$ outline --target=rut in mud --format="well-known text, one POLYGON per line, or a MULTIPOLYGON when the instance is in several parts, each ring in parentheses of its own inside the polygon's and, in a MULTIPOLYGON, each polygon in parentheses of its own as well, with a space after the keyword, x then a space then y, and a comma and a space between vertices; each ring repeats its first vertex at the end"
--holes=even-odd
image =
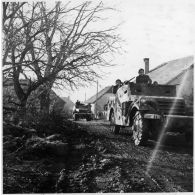
POLYGON ((193 147, 186 144, 182 136, 167 136, 166 142, 160 148, 154 161, 150 172, 146 175, 146 170, 149 160, 154 149, 155 143, 151 141, 146 147, 136 147, 131 140, 131 136, 127 132, 122 132, 118 135, 114 135, 109 129, 109 124, 99 121, 90 121, 92 122, 79 121, 74 128, 69 128, 63 131, 61 136, 66 138, 69 145, 69 151, 66 156, 60 157, 54 155, 36 156, 28 156, 25 152, 12 155, 6 153, 4 156, 4 193, 34 193, 75 192, 189 192, 193 191, 193 147))
POLYGON ((120 135, 114 135, 109 130, 109 124, 102 122, 95 122, 87 123, 83 121, 79 122, 96 141, 94 148, 99 148, 99 153, 100 163, 102 159, 109 164, 105 172, 98 171, 98 180, 94 175, 93 181, 98 190, 105 192, 162 192, 193 191, 193 164, 192 147, 186 143, 183 135, 167 135, 163 145, 161 145, 149 174, 146 173, 147 166, 155 146, 155 142, 149 141, 148 145, 144 147, 135 147, 129 134, 125 132, 121 132, 120 135), (117 182, 112 181, 112 178, 118 178, 117 182), (118 177, 113 175, 118 172, 118 177))

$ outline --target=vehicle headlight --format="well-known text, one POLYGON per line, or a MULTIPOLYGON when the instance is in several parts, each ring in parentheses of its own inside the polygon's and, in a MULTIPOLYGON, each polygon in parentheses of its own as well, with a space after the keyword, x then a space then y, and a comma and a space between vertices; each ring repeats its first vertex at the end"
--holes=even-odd
POLYGON ((76 108, 76 111, 79 112, 79 110, 80 109, 76 108))
POLYGON ((148 99, 143 98, 141 100, 140 98, 140 103, 143 104, 145 104, 147 100, 148 99))

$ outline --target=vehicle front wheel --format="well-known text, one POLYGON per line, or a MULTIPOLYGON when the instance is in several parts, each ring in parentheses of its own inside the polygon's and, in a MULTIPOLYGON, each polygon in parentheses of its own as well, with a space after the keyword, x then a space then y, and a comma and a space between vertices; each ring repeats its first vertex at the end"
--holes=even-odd
POLYGON ((134 117, 133 124, 133 137, 134 143, 136 146, 141 145, 145 145, 147 143, 148 137, 148 121, 142 117, 140 112, 138 111, 137 111, 134 117))
POLYGON ((110 128, 111 132, 113 132, 115 134, 119 134, 120 129, 120 125, 116 125, 115 123, 115 119, 114 112, 112 112, 110 118, 110 128))
POLYGON ((77 121, 78 119, 78 115, 76 114, 75 113, 73 119, 74 117, 74 121, 77 121))
POLYGON ((87 121, 91 121, 91 117, 87 117, 86 119, 87 121))

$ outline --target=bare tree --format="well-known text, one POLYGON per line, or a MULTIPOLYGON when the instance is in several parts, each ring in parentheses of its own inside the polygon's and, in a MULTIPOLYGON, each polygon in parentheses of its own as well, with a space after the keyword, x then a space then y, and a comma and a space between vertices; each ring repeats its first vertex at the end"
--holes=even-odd
POLYGON ((116 28, 98 29, 94 29, 94 24, 101 19, 102 13, 111 8, 105 8, 101 2, 94 7, 91 2, 85 2, 77 6, 70 7, 69 3, 64 6, 59 2, 52 8, 48 8, 47 3, 39 2, 29 4, 16 4, 12 3, 4 6, 4 12, 7 17, 6 11, 11 10, 14 16, 8 19, 4 16, 4 47, 5 49, 3 58, 4 70, 5 76, 8 72, 13 76, 15 91, 23 107, 29 95, 41 85, 43 89, 40 97, 41 103, 41 109, 44 113, 48 113, 49 103, 49 92, 54 85, 68 85, 72 87, 77 87, 82 82, 89 82, 94 80, 98 75, 94 68, 101 66, 108 66, 111 64, 107 61, 109 55, 119 49, 118 45, 119 37, 114 34, 116 28), (28 89, 24 90, 19 83, 22 76, 29 81, 28 89), (8 31, 6 26, 10 26, 8 31))

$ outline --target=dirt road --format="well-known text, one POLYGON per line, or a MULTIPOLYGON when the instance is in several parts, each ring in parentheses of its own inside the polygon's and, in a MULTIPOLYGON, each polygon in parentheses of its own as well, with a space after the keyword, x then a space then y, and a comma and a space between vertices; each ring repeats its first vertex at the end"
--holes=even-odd
MULTIPOLYGON (((67 155, 58 156, 55 152, 49 153, 41 147, 41 151, 32 152, 26 148, 26 144, 30 139, 16 138, 10 135, 4 137, 4 148, 3 153, 4 157, 3 164, 3 186, 4 193, 73 193, 86 192, 90 193, 103 192, 188 192, 193 192, 193 147, 185 143, 184 136, 167 135, 164 142, 160 146, 151 165, 150 163, 152 154, 155 150, 155 141, 149 141, 148 145, 136 147, 132 142, 130 134, 123 130, 119 135, 115 135, 111 132, 107 122, 99 121, 95 121, 87 122, 83 120, 77 122, 65 121, 64 125, 58 133, 60 133, 55 141, 56 144, 61 140, 68 144, 69 149, 67 155), (13 139, 18 141, 20 145, 15 144, 11 140, 8 145, 10 147, 5 147, 8 141, 13 139), (152 167, 147 172, 148 166, 152 167)), ((39 140, 45 138, 33 137, 39 140)))
MULTIPOLYGON (((156 143, 153 141, 149 141, 148 145, 143 147, 141 146, 134 146, 130 135, 125 130, 118 135, 114 135, 109 129, 109 125, 107 122, 99 121, 85 122, 87 121, 79 121, 78 123, 83 130, 87 132, 87 136, 80 139, 85 141, 80 145, 81 149, 83 146, 82 155, 82 163, 76 169, 73 164, 72 171, 72 175, 77 174, 77 176, 82 175, 82 169, 86 179, 83 183, 85 187, 79 191, 85 192, 189 192, 193 191, 193 146, 186 144, 184 136, 178 135, 166 135, 164 143, 160 145, 149 172, 147 172, 152 153, 154 152, 156 143)), ((75 182, 72 183, 73 188, 69 188, 69 191, 74 191, 75 182)), ((71 165, 70 168, 70 173, 71 171, 71 165)))

